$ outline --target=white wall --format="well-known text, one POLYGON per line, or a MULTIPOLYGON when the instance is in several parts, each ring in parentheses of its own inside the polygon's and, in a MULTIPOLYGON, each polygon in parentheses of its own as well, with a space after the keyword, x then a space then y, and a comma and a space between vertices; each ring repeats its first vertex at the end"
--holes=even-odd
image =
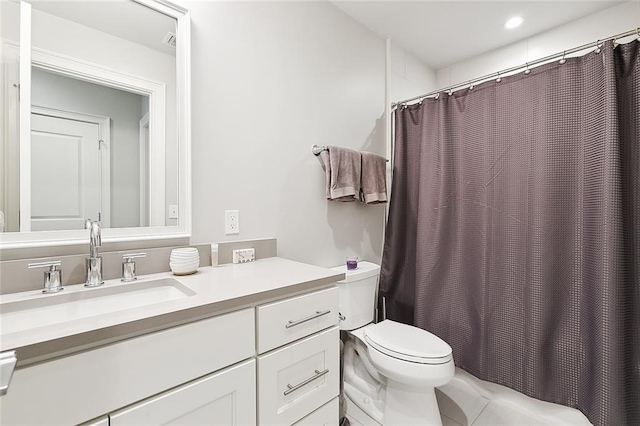
POLYGON ((388 80, 390 97, 391 102, 397 102, 427 93, 436 89, 436 72, 427 66, 397 43, 391 41, 390 60, 390 71, 388 80))
POLYGON ((360 203, 327 202, 324 197, 324 175, 317 158, 310 153, 312 144, 332 144, 384 154, 385 42, 327 2, 205 2, 184 0, 192 15, 192 111, 193 243, 268 237, 278 238, 278 256, 324 266, 343 264, 345 255, 356 254, 362 259, 380 262, 385 205, 367 206, 360 203), (240 213, 240 235, 224 236, 224 209, 238 209, 240 213))
MULTIPOLYGON (((594 42, 600 38, 605 38, 631 30, 640 26, 640 1, 632 0, 577 20, 503 48, 472 58, 457 63, 437 71, 437 87, 441 88, 493 73, 585 44, 594 42)), ((549 12, 552 13, 552 5, 549 12)))
POLYGON ((140 195, 139 176, 140 153, 139 142, 139 122, 142 116, 142 102, 143 96, 61 76, 34 68, 32 72, 32 105, 67 111, 92 114, 111 118, 111 143, 109 152, 111 164, 111 183, 110 228, 139 226, 139 199, 140 195))

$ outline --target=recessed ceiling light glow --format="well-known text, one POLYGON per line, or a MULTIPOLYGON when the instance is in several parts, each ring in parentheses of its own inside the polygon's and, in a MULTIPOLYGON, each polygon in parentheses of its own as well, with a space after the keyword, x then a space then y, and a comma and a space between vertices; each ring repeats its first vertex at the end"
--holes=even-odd
POLYGON ((523 23, 523 18, 519 16, 516 16, 511 18, 505 22, 504 27, 507 29, 513 29, 519 26, 523 23))

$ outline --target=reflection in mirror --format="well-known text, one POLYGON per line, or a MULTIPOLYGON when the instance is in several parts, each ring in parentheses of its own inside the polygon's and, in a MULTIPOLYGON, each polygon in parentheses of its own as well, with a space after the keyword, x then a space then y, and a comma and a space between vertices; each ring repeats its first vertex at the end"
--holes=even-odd
POLYGON ((178 204, 178 153, 176 85, 175 19, 132 1, 87 2, 36 0, 31 2, 31 42, 32 46, 30 144, 25 150, 24 141, 8 140, 7 144, 23 145, 5 162, 15 164, 13 174, 3 181, 3 210, 9 218, 5 231, 40 231, 82 229, 86 218, 101 220, 103 228, 123 228, 177 225, 177 218, 169 217, 170 207, 178 204), (20 156, 30 159, 20 162, 20 156))
POLYGON ((148 184, 141 179, 148 173, 148 119, 149 97, 59 75, 33 67, 32 72, 31 158, 31 230, 83 229, 86 218, 99 219, 103 228, 148 226, 148 184))
POLYGON ((10 185, 9 182, 19 182, 19 169, 16 161, 10 162, 9 158, 19 158, 18 136, 19 120, 19 105, 18 101, 20 80, 19 75, 20 21, 20 6, 19 2, 0 1, 0 90, 2 102, 2 107, 0 141, 0 151, 2 160, 0 162, 0 232, 13 231, 19 231, 19 208, 9 208, 11 200, 17 200, 19 196, 17 185, 10 185))

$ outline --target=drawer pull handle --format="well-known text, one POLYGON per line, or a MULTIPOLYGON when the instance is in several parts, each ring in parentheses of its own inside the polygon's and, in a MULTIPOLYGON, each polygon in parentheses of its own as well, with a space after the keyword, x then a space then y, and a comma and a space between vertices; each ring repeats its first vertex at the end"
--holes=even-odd
POLYGON ((316 318, 329 314, 332 310, 328 310, 324 311, 316 311, 316 313, 304 318, 297 320, 289 320, 288 322, 285 326, 286 328, 290 328, 301 324, 316 318))
POLYGON ((287 384, 288 389, 284 391, 284 395, 286 396, 295 391, 308 384, 314 380, 323 376, 329 373, 329 369, 326 369, 322 371, 318 371, 316 368, 315 373, 317 373, 313 376, 294 386, 287 384))
POLYGON ((8 391, 10 382, 15 368, 17 363, 16 351, 8 351, 6 352, 0 353, 0 377, 2 380, 0 384, 0 395, 5 395, 8 391))

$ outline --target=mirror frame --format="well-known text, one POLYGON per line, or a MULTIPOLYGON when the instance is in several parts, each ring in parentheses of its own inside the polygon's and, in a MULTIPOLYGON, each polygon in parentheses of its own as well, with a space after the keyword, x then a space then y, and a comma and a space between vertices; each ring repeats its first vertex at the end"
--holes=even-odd
MULTIPOLYGON (((177 38, 179 42, 176 52, 178 162, 178 205, 179 217, 177 226, 158 226, 119 228, 104 228, 102 234, 103 243, 176 238, 189 238, 191 234, 191 110, 191 72, 190 65, 191 49, 190 12, 183 7, 165 0, 130 0, 176 19, 177 23, 177 38)), ((0 233, 0 249, 9 249, 82 244, 87 242, 87 230, 68 230, 62 231, 11 232, 0 233)), ((20 9, 20 64, 21 98, 31 100, 31 65, 48 68, 36 59, 36 63, 32 63, 31 28, 31 4, 23 0, 20 9)), ((31 102, 22 102, 20 106, 20 120, 19 124, 20 148, 30 149, 31 102)), ((30 155, 20 155, 20 170, 26 170, 30 164, 22 164, 30 160, 30 155)), ((22 199, 25 186, 30 185, 30 177, 26 177, 29 182, 22 182, 21 175, 20 194, 22 199)), ((30 219, 21 216, 21 221, 30 219)))

